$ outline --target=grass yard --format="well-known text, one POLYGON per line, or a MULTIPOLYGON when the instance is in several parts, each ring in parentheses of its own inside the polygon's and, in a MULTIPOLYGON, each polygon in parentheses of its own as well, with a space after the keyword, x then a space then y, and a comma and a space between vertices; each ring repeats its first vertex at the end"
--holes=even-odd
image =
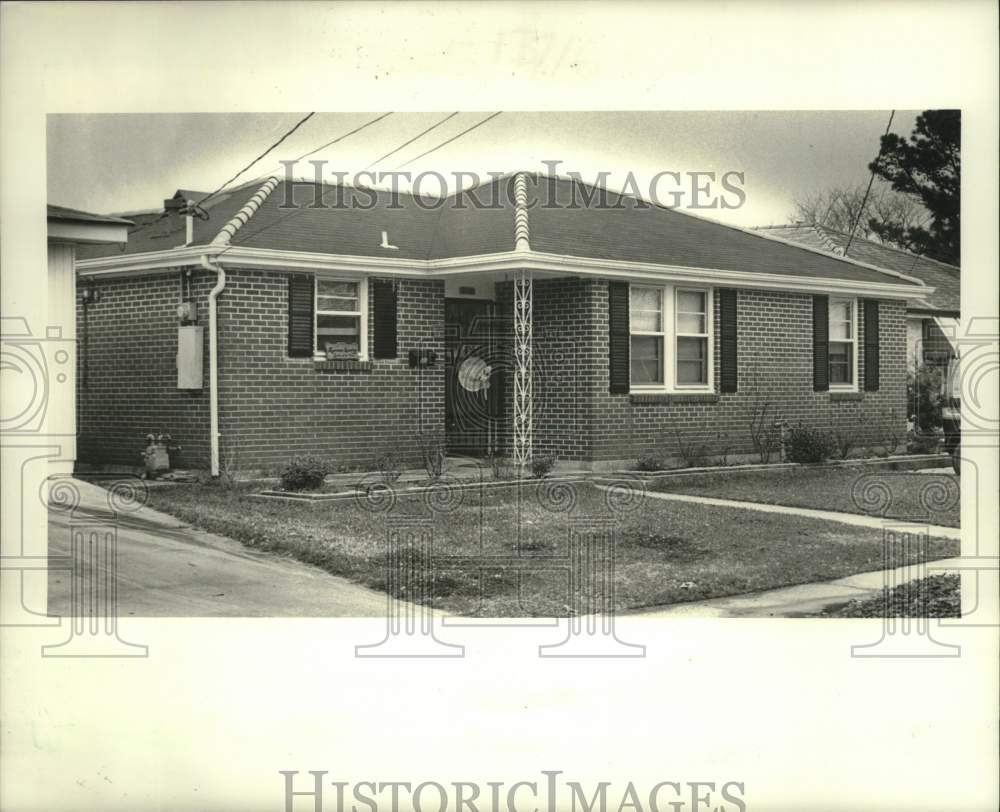
POLYGON ((865 600, 855 600, 848 603, 828 607, 815 617, 862 618, 901 617, 961 617, 960 576, 956 574, 939 574, 898 586, 878 597, 865 600))
POLYGON ((960 524, 960 479, 952 473, 924 473, 912 471, 876 471, 850 467, 804 467, 792 469, 721 472, 716 474, 669 478, 658 483, 652 488, 659 491, 871 515, 955 527, 960 524))
MULTIPOLYGON (((151 489, 148 506, 205 530, 233 538, 253 548, 288 555, 375 589, 387 590, 386 543, 388 528, 403 522, 428 522, 435 562, 431 602, 436 607, 455 614, 487 616, 564 616, 574 612, 567 561, 571 525, 587 527, 611 518, 603 492, 589 483, 575 482, 573 503, 556 504, 533 486, 526 486, 521 508, 522 538, 518 555, 516 490, 464 491, 460 505, 452 504, 449 512, 433 511, 419 497, 401 498, 389 513, 370 513, 351 501, 304 504, 254 499, 248 490, 199 485, 181 485, 151 489)), ((839 577, 882 568, 881 532, 808 519, 647 499, 621 518, 615 529, 615 607, 621 609, 705 599, 839 577)), ((930 559, 958 555, 959 542, 932 538, 927 552, 930 559)), ((393 588, 397 598, 411 597, 393 588)))

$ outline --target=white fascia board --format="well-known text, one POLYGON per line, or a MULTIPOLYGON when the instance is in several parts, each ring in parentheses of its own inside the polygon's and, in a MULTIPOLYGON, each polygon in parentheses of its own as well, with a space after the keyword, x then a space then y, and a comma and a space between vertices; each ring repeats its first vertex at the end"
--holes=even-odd
POLYGON ((124 224, 97 222, 74 221, 50 219, 47 224, 47 236, 50 241, 80 244, 103 244, 126 243, 128 236, 128 227, 124 224))
POLYGON ((935 288, 925 285, 886 283, 775 274, 752 273, 626 261, 605 260, 529 251, 518 251, 430 260, 338 255, 240 247, 193 246, 146 254, 96 258, 78 262, 79 273, 90 278, 156 273, 175 268, 198 264, 203 256, 234 267, 261 268, 289 272, 322 272, 356 274, 384 274, 415 277, 443 278, 465 274, 530 270, 549 274, 660 281, 816 293, 822 292, 896 299, 906 299, 930 295, 935 288))

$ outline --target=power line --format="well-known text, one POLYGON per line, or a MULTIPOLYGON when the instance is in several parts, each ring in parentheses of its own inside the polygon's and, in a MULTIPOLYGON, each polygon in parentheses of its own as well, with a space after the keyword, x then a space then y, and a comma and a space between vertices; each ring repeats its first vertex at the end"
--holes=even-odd
POLYGON ((209 199, 217 195, 226 187, 238 178, 254 165, 265 157, 282 143, 295 132, 304 124, 315 115, 315 112, 310 112, 300 120, 278 140, 214 191, 204 197, 195 204, 195 207, 200 207, 209 199))
POLYGON ((498 111, 449 139, 411 159, 396 167, 391 171, 395 172, 453 142, 459 138, 485 124, 491 120, 501 115, 502 111, 498 111))
MULTIPOLYGON (((282 223, 288 219, 301 213, 307 208, 321 208, 327 195, 332 191, 340 187, 333 186, 322 193, 319 198, 320 205, 316 207, 315 203, 308 207, 297 208, 280 218, 257 229, 244 236, 243 242, 264 232, 282 223)), ((467 133, 472 131, 498 116, 503 111, 499 111, 493 114, 454 136, 404 164, 391 171, 397 171, 404 166, 453 142, 467 133)), ((236 246, 231 244, 214 258, 220 260, 223 255, 236 246)), ((393 154, 407 145, 405 144, 388 154, 393 154)), ((444 122, 443 119, 439 124, 444 122)), ((411 139, 410 143, 415 139, 411 139)), ((379 119, 376 119, 372 124, 379 119)), ((238 230, 237 234, 241 233, 238 230)), ((378 161, 372 162, 377 163, 378 161)))
MULTIPOLYGON (((873 168, 870 177, 867 188, 851 230, 847 244, 844 250, 844 256, 847 257, 856 231, 868 200, 871 191, 875 176, 875 167, 882 154, 882 146, 880 141, 880 147, 878 155, 872 164, 873 168)), ((891 110, 887 126, 883 138, 889 134, 891 127, 895 111, 891 110)))
POLYGON ((371 162, 360 171, 365 171, 408 146, 457 115, 459 111, 456 111, 437 122, 420 133, 384 155, 371 162))
MULTIPOLYGON (((335 144, 375 124, 393 114, 391 111, 371 120, 296 158, 294 162, 300 161, 319 151, 335 144)), ((144 230, 156 224, 167 216, 166 211, 157 218, 151 222, 138 227, 129 233, 130 235, 144 230)), ((203 198, 197 203, 193 205, 192 210, 196 212, 200 209, 202 203, 209 198, 219 193, 227 184, 223 184, 219 189, 203 198)), ((310 114, 297 124, 295 128, 287 133, 281 140, 285 139, 314 113, 310 114)), ((251 184, 261 181, 272 173, 268 172, 246 183, 251 184)), ((279 141, 260 157, 264 156, 282 142, 279 141)), ((255 160, 233 178, 237 177, 256 162, 255 160)), ((204 219, 209 219, 206 211, 204 219)))

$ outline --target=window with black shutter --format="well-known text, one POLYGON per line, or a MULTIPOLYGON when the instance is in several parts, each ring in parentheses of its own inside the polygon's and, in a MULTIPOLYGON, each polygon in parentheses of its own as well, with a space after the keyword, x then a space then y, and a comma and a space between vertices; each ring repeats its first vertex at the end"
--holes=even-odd
POLYGON ((614 394, 628 394, 630 385, 630 359, 629 302, 629 284, 624 282, 608 282, 609 298, 609 393, 614 394))
POLYGON ((288 277, 288 356, 293 357, 312 357, 314 350, 314 276, 296 274, 288 277))
POLYGON ((879 301, 869 299, 864 302, 864 391, 878 391, 880 374, 879 337, 879 301))
POLYGON ((814 368, 814 391, 829 391, 829 301, 827 296, 815 295, 813 299, 813 346, 814 368))
POLYGON ((371 285, 373 328, 374 333, 373 342, 373 356, 377 359, 391 359, 397 357, 397 292, 395 283, 390 280, 372 280, 371 285))
POLYGON ((721 289, 719 293, 720 333, 720 388, 722 393, 734 393, 738 391, 738 354, 737 331, 737 291, 732 289, 721 289))

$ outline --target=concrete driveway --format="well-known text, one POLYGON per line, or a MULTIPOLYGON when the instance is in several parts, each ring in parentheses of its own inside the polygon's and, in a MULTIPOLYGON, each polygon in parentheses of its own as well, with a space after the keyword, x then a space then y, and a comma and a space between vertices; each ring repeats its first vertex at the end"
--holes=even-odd
MULTIPOLYGON (((118 617, 385 617, 387 609, 387 596, 294 560, 251 550, 235 541, 195 529, 166 515, 144 507, 117 516, 118 560, 118 617)), ((80 493, 80 503, 71 513, 49 510, 49 556, 69 556, 72 524, 90 521, 110 525, 107 492, 96 485, 73 479, 72 484, 80 493)), ((69 571, 50 568, 48 576, 48 613, 66 616, 70 609, 71 577, 69 571)))

